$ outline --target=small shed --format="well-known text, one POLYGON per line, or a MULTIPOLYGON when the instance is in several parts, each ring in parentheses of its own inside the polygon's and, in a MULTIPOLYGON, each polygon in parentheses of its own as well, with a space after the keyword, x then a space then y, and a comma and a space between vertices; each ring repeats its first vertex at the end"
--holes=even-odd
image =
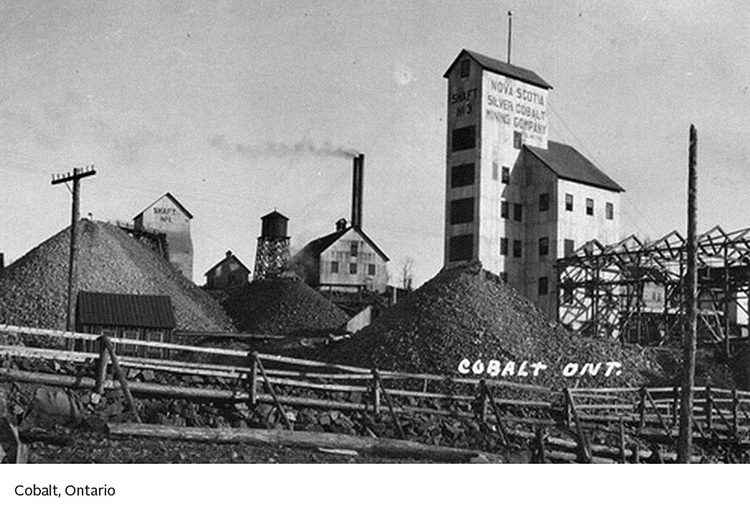
POLYGON ((213 290, 218 290, 247 285, 249 281, 250 270, 233 254, 231 250, 228 250, 224 259, 223 259, 211 268, 205 273, 206 279, 206 289, 213 290))
MULTIPOLYGON (((82 291, 78 293, 76 313, 76 330, 83 333, 98 334, 129 339, 159 342, 171 342, 176 324, 170 296, 154 295, 140 295, 82 291)), ((145 355, 145 351, 136 345, 118 345, 115 351, 127 355, 145 355)), ((148 355, 162 357, 160 353, 155 352, 148 355)), ((88 347, 93 347, 93 343, 88 343, 88 347)))

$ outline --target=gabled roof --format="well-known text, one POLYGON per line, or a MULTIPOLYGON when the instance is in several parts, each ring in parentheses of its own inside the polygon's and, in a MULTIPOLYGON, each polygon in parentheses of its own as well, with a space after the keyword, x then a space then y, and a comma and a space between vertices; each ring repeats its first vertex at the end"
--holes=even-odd
POLYGON ((366 235, 362 229, 350 226, 342 230, 337 231, 309 242, 303 249, 299 251, 297 255, 317 258, 327 249, 352 229, 356 232, 386 261, 390 260, 380 248, 366 235))
POLYGON ((270 219, 279 219, 288 220, 290 219, 277 211, 275 209, 274 211, 265 215, 261 217, 261 220, 270 219))
POLYGON ((172 329, 176 326, 173 308, 170 296, 154 295, 141 295, 80 291, 78 295, 76 312, 78 323, 86 325, 172 329))
POLYGON ((541 161, 554 173, 561 178, 580 183, 597 187, 616 192, 621 192, 625 190, 580 153, 572 147, 558 142, 549 141, 547 150, 530 146, 524 146, 524 152, 529 152, 541 161))
POLYGON ((176 205, 189 219, 193 219, 193 215, 170 193, 168 192, 162 196, 149 205, 135 216, 134 219, 136 218, 148 210, 162 199, 166 197, 176 205))
POLYGON ((231 251, 227 251, 225 258, 220 261, 212 267, 203 275, 207 277, 209 273, 214 270, 219 268, 228 261, 232 260, 237 263, 240 267, 244 269, 249 273, 251 272, 250 269, 245 266, 231 251))
POLYGON ((484 69, 491 71, 510 77, 547 89, 551 89, 553 87, 534 72, 475 52, 463 49, 445 73, 443 77, 447 78, 450 72, 463 57, 465 55, 471 58, 484 69))

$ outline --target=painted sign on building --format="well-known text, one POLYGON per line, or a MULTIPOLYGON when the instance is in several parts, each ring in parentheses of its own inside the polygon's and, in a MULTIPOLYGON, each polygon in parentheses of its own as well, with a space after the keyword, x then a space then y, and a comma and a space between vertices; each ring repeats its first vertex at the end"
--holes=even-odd
POLYGON ((548 90, 508 77, 484 70, 482 79, 483 83, 482 114, 484 123, 490 125, 496 124, 501 140, 507 141, 511 139, 515 133, 520 133, 522 137, 522 143, 546 149, 548 137, 548 120, 547 97, 548 90))

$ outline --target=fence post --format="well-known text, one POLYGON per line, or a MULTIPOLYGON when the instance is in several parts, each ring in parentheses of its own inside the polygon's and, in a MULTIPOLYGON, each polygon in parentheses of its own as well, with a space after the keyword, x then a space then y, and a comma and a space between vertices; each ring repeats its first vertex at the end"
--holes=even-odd
POLYGON ((382 390, 383 395, 390 411, 391 415, 398 430, 399 434, 402 439, 406 440, 406 436, 404 431, 398 418, 393 405, 391 402, 390 397, 382 384, 379 373, 378 373, 377 369, 373 369, 373 374, 376 384, 376 390, 378 391, 382 390))
POLYGON ((705 386, 705 394, 706 398, 705 407, 705 411, 707 419, 707 429, 710 434, 713 429, 713 409, 711 389, 710 385, 705 386))
POLYGON ((293 430, 292 424, 289 420, 283 407, 281 404, 261 362, 255 353, 254 360, 255 358, 255 363, 259 369, 262 376, 271 395, 274 402, 275 406, 286 426, 288 430, 293 430))
POLYGON ((117 377, 126 400, 137 423, 141 423, 141 420, 138 414, 132 394, 129 389, 127 378, 120 366, 112 344, 107 336, 102 336, 103 340, 102 341, 109 355, 116 378, 117 377))
POLYGON ((546 457, 545 438, 544 428, 540 426, 537 426, 535 431, 537 444, 538 456, 538 463, 545 464, 546 462, 546 457))
POLYGON ((106 340, 108 339, 106 336, 102 335, 95 339, 99 349, 99 357, 96 364, 96 369, 95 390, 98 395, 103 395, 107 376, 107 370, 109 359, 106 340))
POLYGON ((623 464, 626 463, 626 445, 624 425, 624 420, 622 416, 620 416, 619 421, 619 427, 620 449, 621 461, 623 464))
POLYGON ((736 388, 732 388, 732 409, 734 438, 737 440, 739 439, 738 424, 739 426, 738 411, 739 401, 736 388))
POLYGON ((640 390, 639 416, 639 422, 638 433, 642 433, 644 429, 645 425, 645 418, 646 400, 647 392, 645 387, 640 390))
POLYGON ((257 403, 257 379, 258 357, 258 353, 255 351, 250 354, 251 364, 248 381, 249 387, 249 404, 251 407, 255 407, 257 403))
POLYGON ((373 368, 372 373, 373 378, 372 379, 373 407, 375 415, 379 415, 381 410, 380 395, 379 385, 378 378, 377 369, 373 368))

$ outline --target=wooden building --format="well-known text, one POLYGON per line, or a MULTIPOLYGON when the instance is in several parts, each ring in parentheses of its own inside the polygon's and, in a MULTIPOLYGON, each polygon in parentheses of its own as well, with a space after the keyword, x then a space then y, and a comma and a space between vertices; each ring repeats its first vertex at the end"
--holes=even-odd
POLYGON ((365 233, 361 228, 347 224, 343 219, 338 222, 336 231, 309 243, 292 258, 292 268, 303 281, 323 292, 357 292, 362 290, 383 293, 387 290, 387 263, 389 259, 385 254, 365 233))
POLYGON ((250 270, 229 250, 224 258, 205 273, 206 279, 205 289, 219 290, 246 285, 249 283, 250 270))
MULTIPOLYGON (((76 332, 98 334, 136 340, 159 342, 171 342, 176 324, 170 296, 122 294, 82 291, 78 293, 76 312, 76 332)), ((117 345, 117 352, 127 355, 143 355, 146 351, 135 345, 122 345, 117 345)), ((151 351, 151 353, 161 357, 160 351, 151 351)), ((93 347, 95 343, 87 342, 86 346, 93 347)), ((88 352, 96 352, 89 348, 88 352)))
POLYGON ((190 231, 190 222, 193 216, 173 195, 167 192, 133 218, 135 230, 149 230, 163 233, 166 237, 167 251, 170 262, 191 281, 193 280, 193 246, 190 231))

